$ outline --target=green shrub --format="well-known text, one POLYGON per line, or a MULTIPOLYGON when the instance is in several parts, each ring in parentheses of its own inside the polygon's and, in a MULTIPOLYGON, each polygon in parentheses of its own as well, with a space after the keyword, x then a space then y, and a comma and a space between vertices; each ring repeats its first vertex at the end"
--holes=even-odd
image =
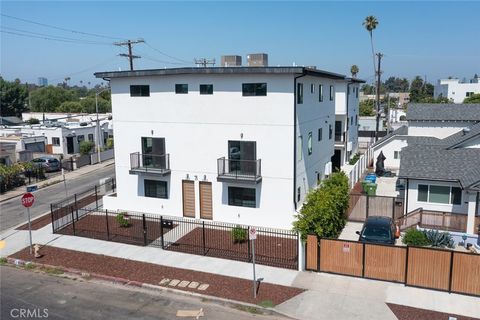
POLYGON ((247 229, 240 227, 242 226, 237 225, 237 226, 233 228, 231 232, 232 238, 234 243, 242 243, 246 241, 247 241, 247 229))
POLYGON ((354 165, 359 159, 361 155, 359 154, 361 153, 356 153, 349 161, 349 165, 354 165))
POLYGON ((88 154, 93 150, 94 146, 94 142, 90 141, 82 141, 79 146, 80 148, 80 153, 83 155, 88 154))
POLYGON ((445 248, 445 247, 452 248, 454 247, 454 241, 450 234, 447 232, 440 232, 437 230, 424 230, 423 232, 429 241, 433 248, 434 247, 438 247, 445 248))
POLYGON ((114 142, 113 138, 108 138, 106 142, 106 148, 108 149, 112 149, 114 146, 114 142))
POLYGON ((305 202, 301 210, 293 224, 293 230, 301 234, 302 240, 306 240, 307 234, 314 234, 321 237, 333 238, 337 238, 346 224, 345 213, 349 205, 349 189, 347 176, 342 172, 335 172, 327 179, 323 181, 319 188, 311 190, 308 194, 305 202))
POLYGON ((27 124, 28 123, 32 125, 34 124, 38 124, 40 123, 39 119, 35 118, 29 118, 31 119, 27 120, 27 124))
POLYGON ((413 228, 406 231, 402 239, 402 243, 413 246, 427 246, 431 244, 429 240, 423 231, 418 230, 414 228, 413 228))
POLYGON ((129 227, 130 225, 130 219, 128 213, 124 212, 117 214, 116 218, 117 224, 118 222, 121 227, 129 227))

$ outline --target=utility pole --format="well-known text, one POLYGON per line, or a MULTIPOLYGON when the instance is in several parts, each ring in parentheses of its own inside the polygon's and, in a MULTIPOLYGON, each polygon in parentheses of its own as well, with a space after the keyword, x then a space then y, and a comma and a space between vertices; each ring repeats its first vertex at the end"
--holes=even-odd
POLYGON ((128 48, 128 54, 119 54, 119 56, 126 57, 129 59, 130 69, 131 71, 135 70, 133 68, 133 59, 140 58, 141 58, 141 56, 135 55, 133 55, 132 46, 134 44, 142 43, 146 42, 142 39, 137 39, 139 40, 129 40, 121 42, 115 42, 114 45, 119 46, 127 46, 128 48))
POLYGON ((379 132, 380 112, 380 99, 381 71, 381 59, 384 55, 380 53, 377 53, 378 61, 377 77, 376 94, 376 100, 377 107, 376 122, 375 141, 378 141, 379 137, 379 132))
POLYGON ((194 63, 198 66, 208 67, 206 66, 208 65, 210 65, 214 66, 215 64, 215 59, 199 58, 200 59, 195 58, 194 61, 194 63))

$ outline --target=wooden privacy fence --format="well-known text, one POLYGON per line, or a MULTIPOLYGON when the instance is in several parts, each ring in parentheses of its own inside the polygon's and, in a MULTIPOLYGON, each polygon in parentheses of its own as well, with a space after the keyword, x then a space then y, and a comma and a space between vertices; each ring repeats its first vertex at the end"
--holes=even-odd
POLYGON ((382 196, 371 196, 363 194, 350 193, 349 207, 347 211, 347 217, 349 221, 363 222, 370 216, 383 216, 390 217, 394 220, 403 216, 403 199, 394 197, 382 196))
POLYGON ((347 240, 327 239, 319 239, 314 235, 308 235, 305 253, 305 265, 307 270, 345 275, 401 283, 411 286, 477 296, 480 296, 480 255, 449 250, 421 247, 399 246, 376 244, 369 244, 347 240))

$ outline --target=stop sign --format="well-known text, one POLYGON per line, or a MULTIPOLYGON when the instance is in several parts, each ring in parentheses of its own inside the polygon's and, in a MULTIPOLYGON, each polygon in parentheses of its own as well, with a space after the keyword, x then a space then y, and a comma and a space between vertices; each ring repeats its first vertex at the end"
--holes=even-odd
POLYGON ((24 207, 28 208, 32 206, 34 202, 34 198, 33 194, 29 193, 25 193, 22 197, 21 200, 24 207))

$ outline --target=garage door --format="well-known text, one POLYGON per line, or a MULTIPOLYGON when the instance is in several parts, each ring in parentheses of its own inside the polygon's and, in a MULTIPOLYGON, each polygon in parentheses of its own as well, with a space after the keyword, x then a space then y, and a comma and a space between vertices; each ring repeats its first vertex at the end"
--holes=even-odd
POLYGON ((36 142, 32 143, 26 143, 25 146, 25 150, 35 152, 45 152, 45 143, 43 142, 36 142))

